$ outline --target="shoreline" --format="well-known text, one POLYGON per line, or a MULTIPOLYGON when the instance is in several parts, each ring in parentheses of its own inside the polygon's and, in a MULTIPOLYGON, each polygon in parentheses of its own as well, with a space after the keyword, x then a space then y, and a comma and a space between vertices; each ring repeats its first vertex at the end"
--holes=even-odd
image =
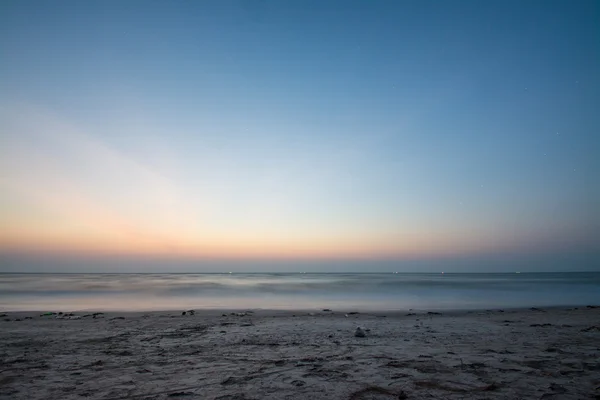
POLYGON ((57 314, 64 313, 92 314, 97 313, 121 315, 149 315, 180 312, 193 310, 196 315, 220 315, 224 313, 247 312, 259 313, 264 316, 279 315, 288 315, 305 313, 324 314, 332 315, 336 314, 359 313, 365 315, 378 315, 401 316, 411 313, 425 315, 432 312, 447 315, 458 315, 482 312, 516 312, 532 310, 543 311, 573 310, 584 309, 600 309, 600 305, 592 304, 574 304, 572 305, 538 306, 480 308, 437 308, 433 307, 425 308, 388 309, 384 308, 377 309, 359 308, 274 308, 247 308, 241 307, 233 308, 229 307, 219 308, 179 308, 136 310, 126 310, 122 309, 116 310, 99 308, 54 310, 46 309, 20 310, 0 310, 0 314, 32 316, 50 312, 57 314))

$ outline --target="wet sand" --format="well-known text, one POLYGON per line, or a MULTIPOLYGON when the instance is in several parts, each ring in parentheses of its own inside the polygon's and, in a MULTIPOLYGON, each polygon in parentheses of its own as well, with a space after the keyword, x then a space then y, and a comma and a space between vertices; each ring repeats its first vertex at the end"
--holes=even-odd
POLYGON ((87 314, 79 311, 72 316, 56 315, 40 316, 41 312, 7 313, 0 317, 0 399, 231 399, 519 399, 600 399, 600 308, 581 307, 576 309, 537 309, 431 313, 423 311, 406 313, 365 313, 349 314, 335 311, 275 311, 255 310, 251 312, 211 310, 197 311, 192 315, 173 312, 87 314), (355 337, 358 326, 364 329, 365 337, 355 337))

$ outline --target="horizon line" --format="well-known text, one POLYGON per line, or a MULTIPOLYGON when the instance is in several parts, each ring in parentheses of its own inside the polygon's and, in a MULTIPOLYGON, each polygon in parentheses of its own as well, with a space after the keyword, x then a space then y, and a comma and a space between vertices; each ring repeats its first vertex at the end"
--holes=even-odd
POLYGON ((275 272, 262 271, 264 272, 243 272, 239 271, 215 272, 158 272, 79 272, 37 272, 33 271, 25 272, 14 272, 0 271, 0 274, 40 274, 49 275, 53 274, 76 275, 120 275, 163 274, 177 274, 181 275, 192 274, 232 275, 238 274, 276 274, 297 275, 334 274, 338 275, 347 274, 362 274, 366 275, 379 274, 426 274, 430 275, 455 274, 549 274, 566 273, 570 274, 575 273, 600 273, 600 270, 580 270, 578 271, 505 271, 459 272, 446 271, 432 272, 400 271, 359 272, 352 271, 340 272, 275 272))

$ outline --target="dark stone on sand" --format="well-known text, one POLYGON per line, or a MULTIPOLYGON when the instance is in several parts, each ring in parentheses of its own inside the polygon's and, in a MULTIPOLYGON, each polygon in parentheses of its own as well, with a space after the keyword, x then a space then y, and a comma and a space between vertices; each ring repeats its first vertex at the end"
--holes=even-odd
POLYGON ((355 337, 361 337, 361 338, 366 336, 366 334, 364 330, 360 327, 357 327, 354 334, 355 337))
POLYGON ((333 310, 326 308, 322 310, 325 312, 330 312, 333 310))
POLYGON ((548 327, 553 325, 549 323, 545 323, 543 324, 531 324, 530 327, 548 327))
POLYGON ((255 400, 254 398, 250 398, 245 396, 245 394, 241 393, 236 393, 238 394, 225 395, 217 397, 213 400, 255 400))
POLYGON ((557 348, 549 347, 544 351, 552 353, 565 353, 565 352, 557 348))
POLYGON ((600 306, 588 305, 587 304, 586 308, 591 309, 595 309, 600 307, 600 306))
POLYGON ((403 391, 397 392, 393 392, 390 390, 381 387, 375 386, 370 386, 352 393, 349 398, 349 400, 375 399, 388 398, 403 399, 407 398, 403 391))
POLYGON ((416 316, 416 313, 409 313, 407 314, 405 315, 407 316, 416 316))
POLYGON ((306 382, 301 380, 295 380, 291 382, 291 384, 298 387, 303 386, 307 383, 306 382))
POLYGON ((359 312, 349 312, 348 315, 354 315, 359 314, 359 312))
POLYGON ((441 313, 437 312, 427 312, 427 315, 442 315, 441 313))
POLYGON ((63 315, 63 312, 58 312, 58 315, 63 315))
POLYGON ((31 320, 34 318, 30 317, 25 317, 24 320, 31 320))
POLYGON ((555 392, 559 393, 563 393, 567 392, 567 389, 563 386, 559 384, 555 383, 551 383, 549 387, 549 388, 555 392))
POLYGON ((328 338, 332 338, 335 336, 333 334, 329 334, 328 337, 328 338))
POLYGON ((226 317, 228 315, 226 314, 222 314, 222 317, 226 317))
POLYGON ((168 397, 181 397, 190 396, 194 396, 194 393, 192 392, 185 392, 181 391, 183 392, 175 392, 168 395, 168 397))
POLYGON ((222 381, 221 382, 222 385, 226 385, 235 384, 241 383, 249 380, 253 378, 249 376, 243 377, 235 377, 231 376, 226 379, 222 381))
POLYGON ((18 322, 22 321, 22 320, 18 318, 16 319, 14 320, 16 321, 20 321, 18 322))
POLYGON ((181 315, 184 316, 186 315, 186 313, 184 310, 181 315))
POLYGON ((8 318, 5 318, 4 321, 9 322, 12 320, 8 318))
POLYGON ((590 332, 595 330, 596 331, 600 331, 600 326, 590 326, 590 327, 582 329, 581 332, 590 332))
POLYGON ((529 309, 532 311, 543 312, 545 312, 545 311, 539 308, 533 307, 529 309))
POLYGON ((336 340, 332 342, 335 343, 333 344, 339 345, 342 343, 338 340, 336 340))
POLYGON ((110 320, 123 320, 126 318, 124 317, 120 316, 118 317, 114 317, 110 320))
POLYGON ((117 353, 118 356, 131 356, 134 354, 130 351, 126 351, 128 350, 117 353))
POLYGON ((193 315, 195 314, 195 310, 188 310, 188 312, 187 310, 188 314, 193 315))

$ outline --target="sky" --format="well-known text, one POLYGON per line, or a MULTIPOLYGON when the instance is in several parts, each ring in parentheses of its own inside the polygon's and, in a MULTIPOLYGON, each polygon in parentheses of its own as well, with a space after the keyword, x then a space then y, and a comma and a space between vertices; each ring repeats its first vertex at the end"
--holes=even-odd
POLYGON ((600 270, 600 3, 596 1, 337 1, 228 1, 25 1, 5 0, 0 7, 0 271, 185 271, 400 270, 405 271, 600 270))

